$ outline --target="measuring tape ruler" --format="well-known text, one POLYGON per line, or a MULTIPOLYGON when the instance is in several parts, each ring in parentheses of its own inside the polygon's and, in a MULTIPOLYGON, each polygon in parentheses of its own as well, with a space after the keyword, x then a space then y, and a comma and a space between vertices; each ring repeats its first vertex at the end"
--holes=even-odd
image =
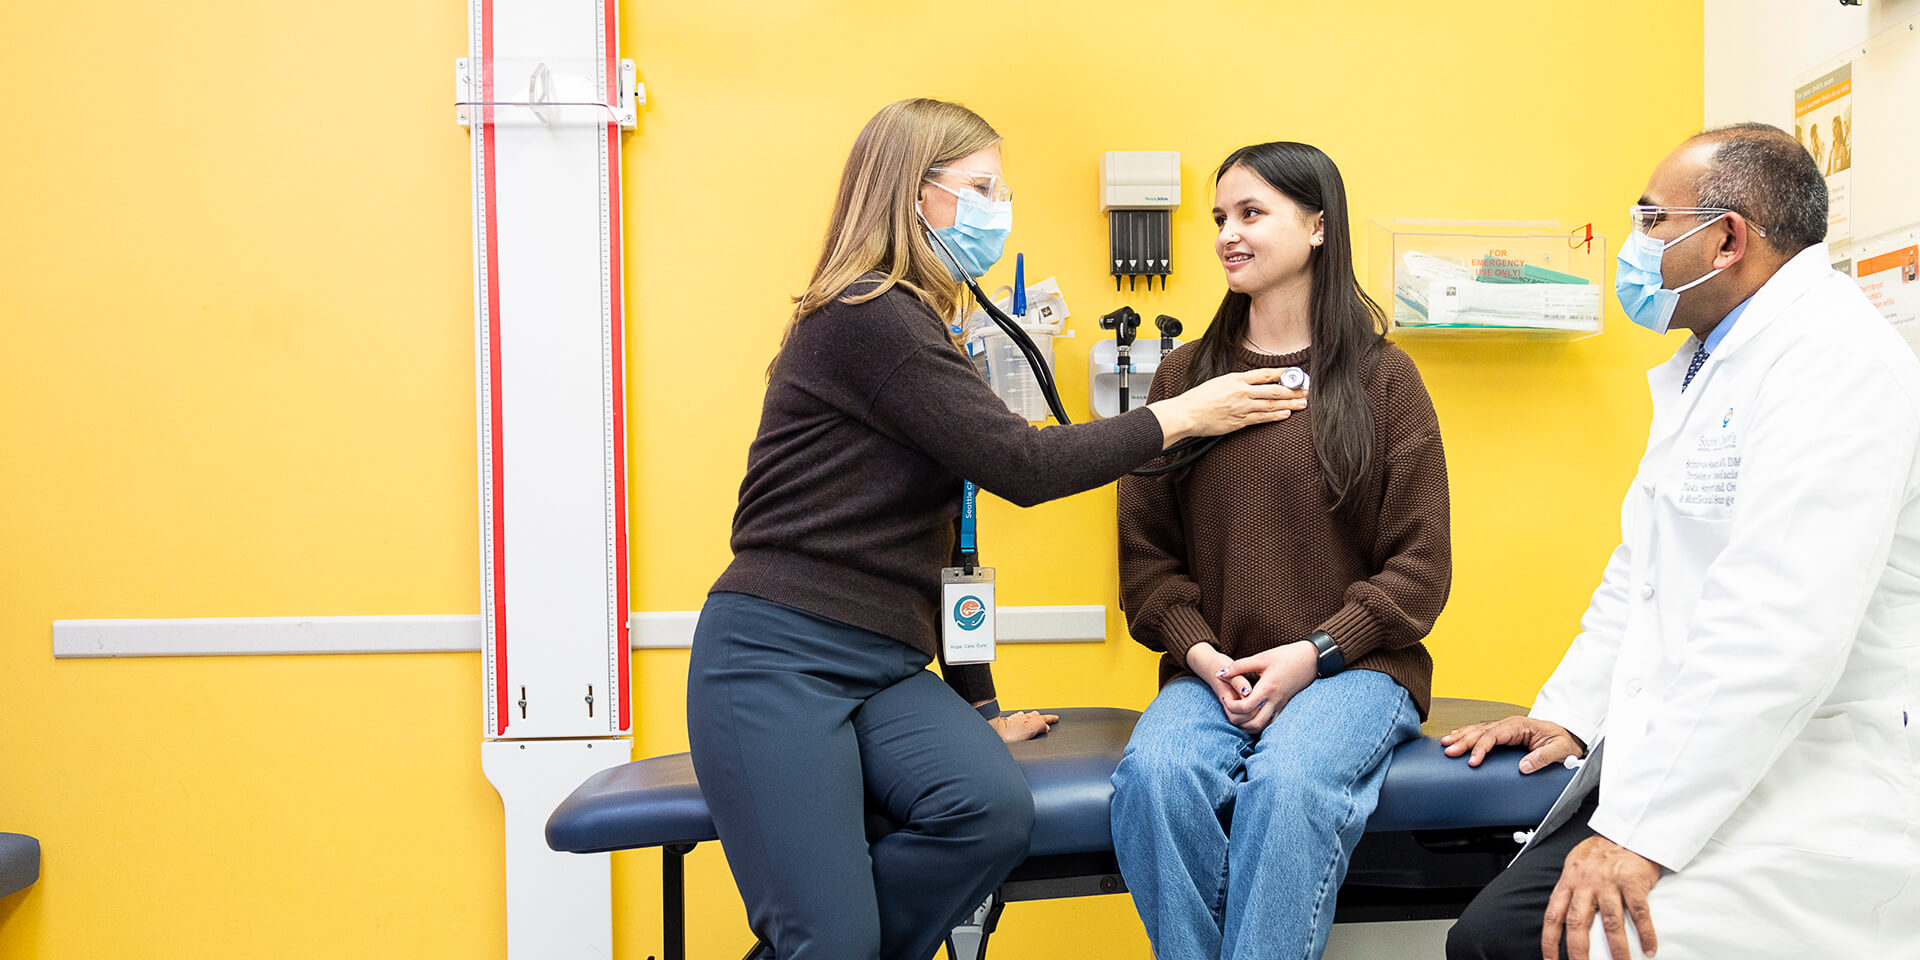
POLYGON ((560 8, 533 0, 472 0, 470 30, 471 110, 478 450, 484 639, 485 735, 490 738, 603 736, 631 730, 620 159, 620 123, 609 117, 561 113, 557 123, 513 99, 527 100, 525 64, 590 63, 597 67, 598 100, 621 104, 622 77, 632 69, 617 58, 615 7, 607 0, 560 8), (599 573, 583 584, 583 560, 589 553, 599 573), (595 402, 586 406, 582 392, 587 381, 598 381, 595 402), (580 475, 598 472, 591 503, 580 475))

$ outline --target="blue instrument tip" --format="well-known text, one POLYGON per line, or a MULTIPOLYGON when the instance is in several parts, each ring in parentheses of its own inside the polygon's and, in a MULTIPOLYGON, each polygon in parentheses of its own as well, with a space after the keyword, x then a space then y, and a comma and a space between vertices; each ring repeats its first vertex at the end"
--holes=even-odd
POLYGON ((1027 311, 1024 274, 1024 253, 1016 254, 1016 261, 1013 296, 1013 306, 1012 313, 1016 316, 1024 316, 1027 311))

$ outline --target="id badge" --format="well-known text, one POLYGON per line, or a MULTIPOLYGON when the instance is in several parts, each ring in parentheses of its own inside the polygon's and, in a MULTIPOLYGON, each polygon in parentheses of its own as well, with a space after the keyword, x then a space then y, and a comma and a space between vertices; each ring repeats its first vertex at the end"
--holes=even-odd
POLYGON ((995 661, 995 572, 994 568, 976 567, 969 574, 959 567, 942 568, 942 660, 949 665, 990 663, 995 661))

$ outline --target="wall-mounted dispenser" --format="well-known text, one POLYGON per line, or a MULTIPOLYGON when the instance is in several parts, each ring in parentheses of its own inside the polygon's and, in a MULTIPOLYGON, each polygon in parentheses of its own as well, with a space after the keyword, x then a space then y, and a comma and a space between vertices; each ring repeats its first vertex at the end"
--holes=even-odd
POLYGON ((1164 290, 1167 275, 1171 274, 1170 211, 1180 204, 1179 152, 1175 151, 1110 151, 1102 155, 1100 209, 1109 215, 1110 241, 1109 264, 1118 292, 1123 276, 1131 289, 1138 277, 1146 276, 1150 290, 1155 277, 1159 277, 1164 290))

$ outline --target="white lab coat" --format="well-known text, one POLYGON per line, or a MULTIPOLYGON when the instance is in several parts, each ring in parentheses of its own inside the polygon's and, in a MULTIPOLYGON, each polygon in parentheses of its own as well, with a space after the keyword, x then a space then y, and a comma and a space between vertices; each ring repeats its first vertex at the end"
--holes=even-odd
POLYGON ((1598 780, 1602 794, 1591 824, 1598 833, 1668 868, 1649 901, 1664 960, 1704 957, 1920 958, 1920 362, 1850 280, 1832 269, 1823 243, 1800 252, 1764 285, 1683 394, 1680 382, 1699 342, 1692 338, 1648 376, 1655 408, 1648 446, 1622 508, 1622 533, 1570 650, 1539 695, 1530 715, 1559 723, 1591 745, 1605 738, 1604 755, 1578 775, 1539 833, 1544 836, 1598 780))

